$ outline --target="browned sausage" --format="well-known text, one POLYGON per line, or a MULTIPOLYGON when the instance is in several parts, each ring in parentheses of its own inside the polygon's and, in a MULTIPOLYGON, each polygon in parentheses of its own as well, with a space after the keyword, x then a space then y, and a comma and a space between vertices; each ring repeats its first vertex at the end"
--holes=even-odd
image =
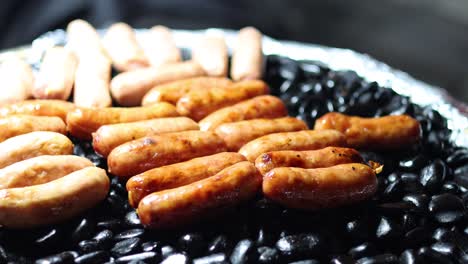
POLYGON ((346 146, 346 141, 344 135, 340 132, 333 130, 305 130, 307 131, 287 132, 271 134, 258 138, 244 145, 238 152, 244 155, 249 161, 254 162, 256 158, 262 154, 270 151, 287 150, 311 150, 324 148, 328 146, 346 146))
POLYGON ((4 105, 5 106, 0 107, 0 116, 3 117, 11 115, 16 115, 20 114, 24 115, 47 116, 56 116, 60 118, 65 121, 67 113, 73 111, 77 107, 72 103, 60 100, 26 100, 26 101, 4 105))
POLYGON ((36 131, 10 138, 0 143, 0 169, 16 162, 42 155, 67 155, 73 153, 73 144, 67 136, 55 132, 41 131, 36 131))
POLYGON ((340 131, 345 134, 347 143, 350 147, 358 148, 382 150, 393 150, 397 149, 408 148, 420 140, 421 130, 419 122, 410 116, 404 115, 387 116, 378 118, 365 118, 352 116, 348 116, 338 113, 328 113, 316 120, 315 129, 319 130, 324 129, 334 129, 340 131))
POLYGON ((160 135, 150 136, 131 141, 117 147, 108 155, 108 162, 109 172, 113 174, 124 178, 138 174, 153 168, 184 161, 194 158, 213 154, 226 151, 226 147, 224 141, 213 132, 193 131, 185 131, 183 132, 165 133, 160 135))
POLYGON ((209 76, 213 76, 226 77, 228 69, 228 54, 227 47, 223 36, 213 36, 207 35, 193 48, 192 53, 192 59, 200 64, 205 71, 209 76))
POLYGON ((316 209, 336 207, 361 201, 370 197, 377 191, 377 179, 375 173, 369 166, 359 163, 348 163, 325 168, 308 169, 287 167, 275 168, 266 174, 263 179, 263 192, 266 197, 274 201, 287 207, 299 209, 312 210, 316 209))
POLYGON ((221 108, 232 105, 247 99, 257 96, 269 93, 269 86, 263 81, 254 80, 252 81, 244 81, 235 83, 228 88, 230 89, 223 88, 203 90, 194 90, 180 98, 177 104, 177 109, 181 115, 188 116, 197 121, 198 121, 215 111, 221 108))
POLYGON ((205 217, 216 214, 221 209, 230 207, 252 198, 258 191, 261 185, 261 176, 251 162, 240 162, 226 168, 215 175, 188 185, 151 194, 142 199, 137 210, 140 218, 143 225, 149 228, 161 229, 178 227, 195 222, 205 217))
POLYGON ((80 59, 84 56, 89 56, 95 54, 99 54, 107 56, 107 54, 103 47, 101 42, 100 37, 92 25, 87 22, 83 20, 77 19, 69 23, 67 27, 67 45, 80 59))
POLYGON ((66 126, 62 119, 58 117, 39 116, 21 115, 15 115, 11 116, 0 118, 0 142, 12 137, 31 132, 36 131, 48 131, 57 132, 62 134, 66 134, 66 126))
POLYGON ((240 30, 238 34, 237 41, 232 57, 231 68, 231 78, 234 80, 261 79, 262 75, 263 67, 262 38, 262 34, 256 29, 252 27, 247 27, 240 30))
POLYGON ((237 151, 248 142, 265 135, 274 133, 304 130, 308 129, 307 125, 301 120, 291 117, 283 117, 285 118, 269 119, 255 119, 230 123, 226 123, 219 126, 215 129, 215 133, 225 141, 229 151, 237 151))
POLYGON ((170 29, 166 27, 162 26, 154 26, 147 32, 146 37, 142 43, 141 43, 144 48, 145 53, 151 65, 152 66, 157 67, 166 64, 174 63, 179 62, 182 60, 181 52, 177 47, 173 39, 170 29))
POLYGON ((277 97, 269 95, 264 95, 262 96, 258 96, 248 100, 243 101, 234 105, 220 109, 210 114, 199 122, 200 128, 202 131, 213 130, 221 124, 253 119, 258 118, 275 118, 282 117, 287 115, 287 110, 283 102, 277 97))
POLYGON ((27 99, 31 97, 31 93, 34 83, 34 77, 30 65, 21 59, 16 57, 12 57, 5 60, 0 66, 0 79, 2 82, 0 89, 0 106, 7 104, 13 103, 20 102, 27 99))
POLYGON ((281 167, 319 168, 328 167, 340 164, 351 163, 361 163, 363 160, 358 151, 350 148, 332 147, 327 147, 322 149, 306 151, 292 151, 288 150, 280 151, 273 151, 262 154, 255 161, 255 165, 260 172, 264 175, 274 168, 281 167))
POLYGON ((216 154, 202 157, 153 169, 137 175, 129 179, 126 186, 127 186, 129 201, 130 205, 136 208, 141 200, 146 196, 154 192, 180 187, 206 178, 214 175, 223 169, 236 163, 247 160, 241 155, 234 152, 223 152, 216 154))
POLYGON ((159 102, 168 102, 174 104, 176 104, 179 99, 190 91, 193 90, 199 90, 204 89, 204 90, 216 88, 224 88, 232 84, 232 82, 230 79, 217 77, 197 77, 167 83, 166 84, 158 85, 153 88, 144 96, 142 101, 142 105, 147 105, 159 102))
POLYGON ((74 136, 83 139, 90 139, 92 138, 91 134, 97 130, 102 125, 130 122, 163 117, 173 117, 179 115, 173 105, 166 103, 160 103, 144 107, 122 108, 116 107, 99 109, 87 108, 76 109, 76 110, 69 113, 66 120, 68 132, 74 136))
POLYGON ((190 130, 198 130, 199 128, 198 124, 192 120, 186 117, 174 117, 172 118, 160 118, 133 122, 108 125, 101 126, 93 135, 93 147, 96 152, 105 157, 116 147, 122 144, 142 137, 154 135, 161 133, 185 131, 190 130))

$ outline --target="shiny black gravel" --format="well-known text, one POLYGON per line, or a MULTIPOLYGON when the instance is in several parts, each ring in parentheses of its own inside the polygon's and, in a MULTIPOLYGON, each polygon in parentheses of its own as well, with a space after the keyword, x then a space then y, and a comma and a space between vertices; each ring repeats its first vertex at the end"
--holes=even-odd
MULTIPOLYGON (((378 175, 378 192, 373 199, 356 205, 316 212, 303 212, 282 208, 261 197, 219 215, 214 219, 176 231, 157 232, 143 229, 136 213, 127 202, 125 184, 111 175, 111 190, 107 198, 98 206, 73 220, 63 224, 29 230, 16 231, 0 229, 0 263, 141 263, 289 263, 304 264, 331 263, 335 264, 364 263, 468 263, 468 149, 451 146, 448 140, 449 131, 446 126, 446 120, 430 108, 423 108, 412 104, 408 99, 374 83, 365 81, 352 71, 332 71, 319 63, 311 61, 296 62, 287 58, 268 56, 266 78, 272 89, 272 93, 282 98, 287 105, 290 115, 303 119, 312 127, 317 118, 330 111, 363 116, 382 116, 390 114, 409 114, 421 122, 423 133, 422 143, 410 149, 396 153, 363 152, 364 158, 384 163, 384 171, 378 175)), ((95 154, 89 142, 75 141, 75 154, 88 157, 98 166, 106 168, 106 161, 95 154)))

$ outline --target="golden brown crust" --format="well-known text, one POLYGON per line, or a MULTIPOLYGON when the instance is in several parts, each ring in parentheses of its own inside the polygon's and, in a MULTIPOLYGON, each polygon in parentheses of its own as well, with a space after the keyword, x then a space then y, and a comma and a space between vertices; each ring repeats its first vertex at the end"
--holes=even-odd
POLYGON ((59 133, 64 134, 66 133, 66 126, 62 119, 58 117, 52 116, 42 116, 20 115, 14 115, 0 118, 0 142, 12 137, 31 132, 36 131, 50 131, 59 133))
POLYGON ((65 121, 67 113, 72 111, 78 108, 72 103, 60 100, 26 100, 26 101, 9 104, 0 107, 0 116, 3 117, 11 115, 16 115, 20 114, 24 115, 45 116, 56 116, 60 118, 65 121))

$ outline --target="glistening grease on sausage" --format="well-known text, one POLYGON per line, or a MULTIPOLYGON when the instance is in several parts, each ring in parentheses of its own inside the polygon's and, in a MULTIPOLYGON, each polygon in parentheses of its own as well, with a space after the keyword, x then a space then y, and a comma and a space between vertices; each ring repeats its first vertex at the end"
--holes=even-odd
POLYGON ((46 116, 56 116, 60 118, 65 121, 67 113, 73 111, 77 107, 72 103, 60 100, 26 100, 26 101, 9 104, 0 107, 0 116, 2 117, 12 115, 16 115, 20 114, 23 115, 46 116))
POLYGON ((205 179, 180 187, 150 194, 141 200, 137 209, 142 224, 149 228, 161 229, 177 227, 195 222, 205 217, 216 214, 220 210, 230 207, 252 198, 258 191, 261 185, 261 176, 252 163, 244 161, 235 164, 224 169, 215 175, 205 179))
POLYGON ((48 131, 57 132, 62 134, 66 134, 66 128, 65 124, 61 118, 57 117, 42 116, 20 115, 15 115, 11 116, 0 118, 0 142, 12 137, 31 132, 36 131, 48 131))
POLYGON ((274 168, 263 177, 263 192, 266 197, 284 206, 299 209, 310 210, 336 207, 361 201, 370 197, 377 191, 377 179, 375 173, 369 166, 359 163, 348 163, 325 168, 310 169, 286 167, 274 168))

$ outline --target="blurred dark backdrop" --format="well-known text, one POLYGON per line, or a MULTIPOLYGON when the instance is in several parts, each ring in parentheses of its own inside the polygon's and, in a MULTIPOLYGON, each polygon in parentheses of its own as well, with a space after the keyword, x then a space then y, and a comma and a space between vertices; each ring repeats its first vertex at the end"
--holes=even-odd
POLYGON ((311 42, 331 46, 349 48, 369 54, 424 81, 444 87, 457 99, 468 102, 468 21, 468 0, 383 0, 325 1, 301 0, 291 1, 279 0, 257 1, 241 0, 234 1, 208 0, 161 0, 157 1, 143 0, 126 1, 120 0, 41 0, 3 0, 0 10, 0 49, 29 43, 40 34, 49 30, 65 27, 70 20, 83 17, 96 27, 104 27, 116 21, 124 21, 135 27, 149 27, 159 23, 174 28, 195 29, 213 27, 220 27, 238 29, 247 25, 252 25, 274 38, 311 42))

